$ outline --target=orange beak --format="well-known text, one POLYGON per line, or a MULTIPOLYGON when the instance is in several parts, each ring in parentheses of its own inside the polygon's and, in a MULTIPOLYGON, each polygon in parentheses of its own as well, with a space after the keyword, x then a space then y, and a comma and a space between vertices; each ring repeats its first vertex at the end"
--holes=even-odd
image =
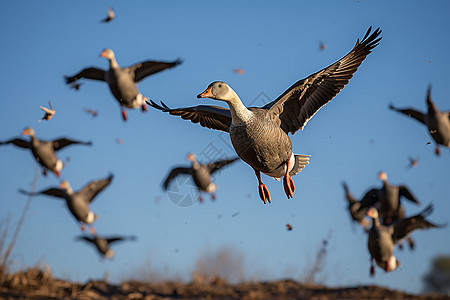
POLYGON ((29 135, 29 130, 28 129, 24 129, 21 134, 24 135, 29 135))
POLYGON ((204 92, 198 95, 197 94, 197 98, 213 98, 215 97, 213 93, 211 92, 212 88, 213 87, 208 87, 204 92))
POLYGON ((107 50, 105 50, 101 52, 100 57, 106 57, 107 56, 106 51, 107 50))

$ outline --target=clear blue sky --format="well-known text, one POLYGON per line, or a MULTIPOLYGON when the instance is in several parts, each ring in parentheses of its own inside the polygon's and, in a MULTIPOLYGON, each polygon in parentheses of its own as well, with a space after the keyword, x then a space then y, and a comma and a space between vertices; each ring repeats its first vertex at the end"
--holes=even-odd
MULTIPOLYGON (((366 236, 360 228, 352 229, 341 184, 344 179, 355 196, 361 197, 368 188, 381 185, 376 176, 381 169, 387 171, 390 183, 407 185, 421 202, 421 206, 404 203, 408 215, 416 213, 431 201, 436 206, 430 220, 440 223, 449 222, 450 150, 443 147, 441 157, 435 157, 426 128, 413 120, 388 110, 388 103, 425 110, 426 87, 432 83, 432 97, 441 109, 450 109, 448 98, 450 5, 448 1, 285 1, 274 3, 231 1, 127 1, 4 1, 0 3, 1 71, 2 108, 0 112, 0 141, 18 136, 25 126, 34 126, 38 137, 48 139, 64 136, 93 141, 93 147, 72 146, 58 152, 62 159, 71 158, 61 173, 77 190, 90 180, 104 177, 110 172, 116 174, 113 182, 93 203, 92 208, 99 216, 95 226, 99 234, 135 234, 139 241, 115 244, 116 256, 113 261, 100 261, 93 248, 73 239, 81 232, 62 202, 46 197, 35 197, 13 253, 14 267, 32 266, 40 262, 48 264, 56 276, 80 281, 102 277, 105 272, 115 281, 125 278, 145 265, 173 277, 189 278, 198 257, 224 247, 229 247, 244 255, 247 278, 272 279, 301 277, 326 236, 331 233, 323 283, 334 286, 378 284, 412 292, 420 292, 422 277, 435 255, 448 253, 450 248, 450 228, 414 233, 418 248, 413 252, 395 250, 403 266, 388 275, 378 268, 376 279, 369 278, 369 256, 366 236), (217 176, 217 200, 182 208, 173 204, 160 186, 171 166, 188 163, 184 157, 191 151, 204 160, 203 150, 212 145, 228 156, 234 155, 227 136, 151 109, 144 115, 139 110, 129 111, 127 124, 121 120, 120 111, 105 83, 85 81, 78 92, 64 85, 63 75, 71 75, 88 66, 107 68, 107 60, 98 56, 103 48, 113 48, 120 65, 127 66, 147 59, 172 60, 181 57, 185 62, 178 67, 140 81, 139 88, 144 95, 173 107, 196 105, 200 103, 216 104, 212 100, 195 98, 211 81, 222 80, 232 86, 246 104, 261 104, 275 98, 293 83, 330 64, 345 55, 370 26, 382 28, 383 41, 367 58, 343 91, 316 114, 303 131, 291 137, 295 153, 311 154, 311 163, 293 179, 297 187, 293 199, 287 200, 280 183, 263 176, 273 198, 273 204, 263 205, 258 196, 256 178, 251 168, 240 161, 217 176), (57 112, 52 121, 37 123, 44 113, 38 108, 50 100, 57 112), (114 7, 117 18, 109 24, 99 24, 109 6, 114 7), (418 167, 407 171, 408 155, 420 158, 418 167), (84 108, 99 109, 99 116, 95 119, 83 112, 84 108), (244 75, 233 74, 233 68, 244 68, 244 75), (318 50, 321 41, 328 45, 325 51, 318 50), (286 231, 285 223, 293 224, 293 231, 286 231), (120 137, 124 144, 115 143, 120 137)), ((27 199, 16 190, 30 187, 37 165, 30 153, 12 146, 0 147, 1 219, 10 216, 10 226, 15 225, 27 199)), ((51 174, 38 179, 37 189, 59 185, 59 180, 51 174)), ((184 183, 180 192, 187 193, 190 187, 184 183)))

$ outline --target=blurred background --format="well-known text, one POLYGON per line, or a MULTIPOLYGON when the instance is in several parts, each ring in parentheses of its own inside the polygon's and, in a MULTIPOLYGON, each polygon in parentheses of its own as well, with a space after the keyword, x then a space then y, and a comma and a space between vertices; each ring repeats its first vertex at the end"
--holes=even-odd
MULTIPOLYGON (((55 276, 76 281, 107 277, 114 282, 134 278, 153 280, 175 279, 190 280, 196 272, 214 264, 232 266, 219 274, 231 281, 281 279, 310 280, 332 286, 374 284, 416 293, 422 292, 422 279, 436 256, 448 254, 450 247, 450 228, 416 232, 413 236, 417 243, 415 251, 395 249, 395 253, 402 265, 396 272, 386 273, 377 267, 377 278, 369 278, 370 258, 365 231, 350 220, 341 183, 346 181, 354 196, 360 199, 369 188, 382 186, 376 175, 380 170, 386 171, 392 184, 405 184, 421 202, 421 207, 403 201, 408 216, 414 214, 433 202, 435 209, 429 220, 438 223, 449 222, 450 150, 441 146, 441 157, 434 155, 434 144, 425 126, 412 119, 389 110, 388 104, 425 110, 426 88, 432 83, 432 98, 441 110, 449 110, 448 92, 450 3, 446 1, 283 1, 279 3, 187 1, 18 1, 0 2, 1 72, 2 107, 0 114, 0 141, 19 136, 25 126, 33 126, 38 138, 51 139, 63 136, 94 142, 92 147, 72 146, 57 152, 66 163, 61 179, 67 179, 76 190, 91 180, 106 177, 109 172, 115 175, 112 184, 97 197, 90 208, 100 216, 94 225, 100 235, 137 235, 137 241, 113 244, 116 255, 113 260, 102 260, 92 246, 74 240, 81 231, 62 201, 43 196, 33 197, 26 219, 11 255, 12 270, 42 264, 48 265, 55 276), (171 168, 178 165, 189 165, 185 155, 193 151, 201 162, 235 156, 227 134, 207 129, 150 108, 145 115, 138 110, 128 110, 129 121, 122 122, 119 108, 106 83, 84 80, 78 92, 64 83, 63 75, 72 75, 89 66, 108 69, 107 60, 98 56, 104 48, 114 49, 119 64, 124 67, 146 60, 184 60, 183 64, 142 80, 138 86, 143 95, 172 107, 218 104, 210 99, 195 99, 213 80, 224 80, 236 91, 246 105, 261 106, 277 97, 295 82, 329 65, 344 56, 365 33, 369 26, 381 27, 383 39, 364 62, 346 87, 311 119, 303 131, 292 136, 294 153, 311 154, 310 165, 293 178, 297 188, 293 199, 287 200, 281 183, 263 175, 272 196, 272 203, 265 205, 259 200, 256 177, 249 166, 239 161, 217 173, 214 179, 219 188, 214 202, 207 194, 200 204, 190 181, 181 177, 172 184, 168 194, 160 186, 171 168), (49 99, 57 112, 50 121, 37 122, 44 114, 38 106, 48 106, 49 99), (108 7, 113 7, 116 17, 111 23, 99 23, 107 14, 108 7), (419 160, 417 167, 409 168, 409 156, 419 160), (87 114, 85 108, 99 111, 97 118, 87 114), (319 257, 320 268, 310 279, 319 257), (286 223, 294 228, 289 232, 286 223)), ((30 189, 38 165, 28 151, 8 145, 0 147, 1 221, 10 228, 6 241, 10 239, 27 199, 18 189, 30 189)), ((37 178, 36 190, 58 185, 61 180, 51 174, 37 178)))

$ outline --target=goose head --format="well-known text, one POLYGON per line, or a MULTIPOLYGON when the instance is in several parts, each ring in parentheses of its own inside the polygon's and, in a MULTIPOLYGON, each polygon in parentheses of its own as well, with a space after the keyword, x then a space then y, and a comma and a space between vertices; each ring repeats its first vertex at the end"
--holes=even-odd
POLYGON ((187 154, 186 158, 190 161, 194 163, 195 161, 196 163, 196 156, 192 153, 188 153, 190 154, 187 154))
POLYGON ((387 182, 388 177, 386 172, 382 171, 380 173, 379 171, 378 178, 384 182, 387 182))
POLYGON ((33 128, 31 127, 26 127, 22 132, 21 134, 23 135, 27 135, 28 136, 33 137, 35 136, 35 132, 33 128))
POLYGON ((73 192, 73 190, 70 185, 68 181, 67 180, 63 180, 63 182, 62 180, 59 186, 61 189, 65 190, 67 194, 72 194, 73 192))
POLYGON ((392 255, 384 262, 376 263, 387 272, 390 272, 396 270, 401 264, 396 258, 394 255, 392 255))
POLYGON ((115 59, 115 57, 114 53, 112 49, 106 48, 108 49, 105 49, 101 52, 100 57, 102 57, 106 58, 111 61, 115 59))
POLYGON ((239 99, 235 91, 224 82, 220 81, 215 81, 209 85, 205 91, 198 95, 197 94, 197 98, 210 98, 215 100, 219 100, 227 102, 233 102, 237 100, 235 99, 239 99))

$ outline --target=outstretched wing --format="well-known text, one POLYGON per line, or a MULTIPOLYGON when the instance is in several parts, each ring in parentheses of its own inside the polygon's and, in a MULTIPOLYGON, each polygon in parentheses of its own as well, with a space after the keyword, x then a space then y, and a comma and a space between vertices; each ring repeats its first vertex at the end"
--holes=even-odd
POLYGON ((133 241, 137 239, 136 238, 135 236, 124 236, 122 237, 114 237, 106 238, 106 239, 108 243, 109 244, 119 241, 124 241, 129 240, 133 241))
POLYGON ((318 110, 334 98, 345 86, 353 76, 362 62, 366 57, 378 44, 381 39, 380 35, 381 31, 378 27, 369 37, 372 28, 370 27, 361 41, 358 39, 356 44, 352 50, 345 56, 331 65, 297 82, 276 99, 263 107, 269 110, 277 122, 285 132, 293 134, 300 129, 302 129, 318 110))
POLYGON ((147 61, 136 64, 124 69, 131 74, 135 82, 138 82, 148 76, 162 71, 166 69, 172 68, 182 63, 182 61, 179 57, 178 59, 172 62, 154 61, 147 61))
POLYGON ((64 199, 66 196, 66 194, 64 190, 57 188, 51 188, 37 192, 29 192, 22 189, 19 189, 19 192, 26 195, 33 196, 42 194, 55 197, 64 199))
POLYGON ((207 166, 209 170, 210 174, 212 174, 223 167, 234 162, 235 161, 239 159, 237 156, 236 158, 225 160, 218 161, 208 164, 207 166))
POLYGON ((379 200, 379 195, 378 197, 379 189, 373 189, 369 190, 364 196, 360 202, 361 203, 360 207, 358 211, 360 211, 366 208, 374 206, 379 200))
POLYGON ((74 140, 73 140, 66 138, 62 138, 51 141, 51 142, 55 151, 59 150, 69 145, 74 144, 92 145, 92 142, 85 142, 74 140))
POLYGON ((78 73, 72 76, 65 76, 66 84, 69 84, 78 80, 82 78, 96 80, 102 81, 106 81, 105 76, 106 72, 104 70, 93 67, 89 67, 84 69, 78 73))
POLYGON ((173 179, 180 174, 187 174, 191 175, 192 174, 192 170, 191 168, 181 167, 177 167, 173 169, 172 169, 170 173, 166 179, 163 184, 164 190, 167 190, 168 186, 173 179))
POLYGON ((83 236, 79 235, 81 236, 77 236, 76 240, 83 240, 90 243, 95 244, 95 240, 94 239, 87 236, 83 236))
POLYGON ((30 148, 31 146, 30 142, 27 141, 19 138, 14 138, 16 139, 7 140, 9 141, 0 142, 0 145, 3 145, 11 143, 15 145, 16 146, 23 148, 30 148))
POLYGON ((415 119, 424 124, 426 124, 425 121, 425 116, 423 113, 411 108, 400 109, 395 107, 391 104, 390 103, 389 108, 392 110, 399 112, 415 119))
POLYGON ((232 121, 230 110, 228 109, 217 106, 202 105, 191 107, 172 109, 166 106, 162 101, 160 106, 151 100, 146 102, 148 105, 153 107, 164 112, 167 112, 172 115, 180 116, 182 119, 189 120, 194 123, 200 123, 201 126, 217 130, 228 132, 232 121))
POLYGON ((110 174, 108 178, 93 181, 87 184, 79 193, 86 201, 91 202, 92 202, 95 197, 104 189, 109 185, 113 178, 113 174, 110 174))
POLYGON ((404 197, 412 202, 417 203, 415 204, 420 204, 420 203, 414 195, 410 192, 406 186, 402 185, 400 186, 399 187, 399 195, 404 197))
POLYGON ((424 229, 444 227, 446 225, 437 225, 430 222, 424 218, 432 213, 433 209, 433 205, 429 204, 422 212, 415 216, 403 219, 394 225, 393 224, 394 230, 392 237, 395 244, 405 238, 416 229, 424 229))

